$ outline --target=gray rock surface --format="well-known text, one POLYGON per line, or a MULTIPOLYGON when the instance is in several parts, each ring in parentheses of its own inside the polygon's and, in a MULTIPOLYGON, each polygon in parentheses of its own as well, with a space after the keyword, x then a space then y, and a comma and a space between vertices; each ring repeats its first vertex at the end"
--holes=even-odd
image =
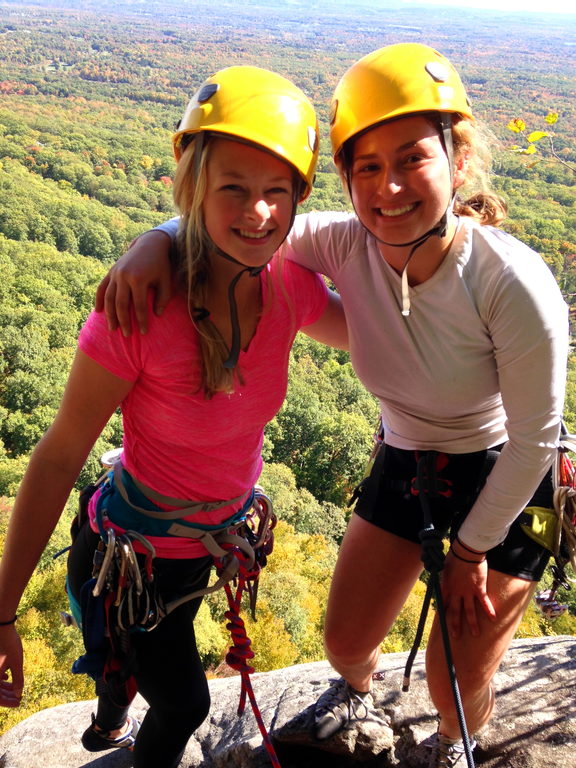
MULTIPOLYGON (((347 768, 361 763, 366 768, 425 768, 429 749, 421 743, 436 729, 436 721, 424 680, 423 653, 419 654, 413 670, 410 692, 400 692, 406 653, 382 655, 375 685, 375 702, 380 716, 387 724, 363 722, 321 744, 311 740, 307 727, 312 704, 335 676, 328 663, 318 662, 252 676, 253 686, 266 726, 272 731, 282 768, 347 768)), ((480 734, 474 755, 477 766, 484 768, 576 768, 576 637, 552 637, 515 641, 496 677, 498 695, 496 713, 489 727, 480 734)), ((131 753, 121 749, 92 755, 82 749, 78 738, 89 723, 94 701, 59 706, 33 715, 0 738, 0 768, 122 768, 132 765, 131 753)), ((270 764, 249 704, 241 718, 237 717, 240 683, 238 676, 210 681, 212 704, 210 716, 190 741, 181 768, 269 768, 270 764)), ((147 705, 139 697, 133 707, 133 715, 144 716, 147 705)))

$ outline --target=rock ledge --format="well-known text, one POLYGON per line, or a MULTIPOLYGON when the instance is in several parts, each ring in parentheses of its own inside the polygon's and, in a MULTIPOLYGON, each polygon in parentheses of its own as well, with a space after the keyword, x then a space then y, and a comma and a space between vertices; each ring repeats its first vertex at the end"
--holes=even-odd
MULTIPOLYGON (((346 768, 362 764, 368 768, 426 768, 428 750, 422 742, 435 731, 436 721, 424 680, 423 653, 419 653, 413 671, 410 692, 400 692, 406 653, 382 655, 375 683, 375 703, 383 723, 361 722, 324 743, 313 742, 307 731, 312 704, 335 676, 327 662, 310 663, 252 676, 253 686, 265 724, 272 732, 282 768, 346 768)), ((515 640, 496 678, 498 696, 496 713, 490 726, 479 735, 474 757, 478 768, 576 768, 576 638, 570 636, 515 640)), ((79 740, 94 708, 94 701, 63 705, 37 713, 0 737, 0 768, 122 768, 132 765, 131 754, 122 749, 94 755, 83 750, 79 740)), ((189 742, 181 768, 269 768, 270 764, 249 705, 241 719, 236 714, 239 696, 239 677, 210 681, 212 704, 210 716, 189 742)), ((144 715, 146 703, 139 697, 132 708, 135 715, 144 715)))

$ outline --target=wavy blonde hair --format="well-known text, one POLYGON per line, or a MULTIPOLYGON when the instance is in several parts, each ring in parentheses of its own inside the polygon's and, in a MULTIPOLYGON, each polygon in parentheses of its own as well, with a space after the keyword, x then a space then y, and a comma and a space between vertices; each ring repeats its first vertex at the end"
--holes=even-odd
POLYGON ((210 138, 202 142, 200 159, 196 157, 199 145, 192 140, 183 152, 176 169, 173 188, 174 201, 180 213, 180 226, 176 241, 176 263, 178 280, 186 289, 190 317, 199 334, 202 366, 200 387, 208 400, 217 392, 233 393, 236 376, 241 380, 239 371, 225 368, 223 364, 229 353, 227 344, 205 310, 208 296, 208 282, 212 267, 211 256, 213 246, 204 226, 202 206, 206 190, 207 178, 206 168, 210 150, 210 138))
POLYGON ((507 206, 503 198, 492 190, 490 184, 490 174, 491 152, 489 146, 491 138, 486 129, 477 123, 473 123, 469 120, 456 115, 453 119, 452 134, 456 161, 464 155, 467 161, 466 177, 456 196, 453 209, 456 214, 473 218, 481 224, 497 226, 507 217, 507 206))

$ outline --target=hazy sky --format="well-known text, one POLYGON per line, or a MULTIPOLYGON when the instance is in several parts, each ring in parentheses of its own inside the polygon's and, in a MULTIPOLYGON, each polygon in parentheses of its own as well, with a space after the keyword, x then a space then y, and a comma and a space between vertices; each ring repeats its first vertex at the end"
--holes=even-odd
MULTIPOLYGON (((551 13, 563 13, 576 14, 576 3, 572 0, 413 0, 415 5, 424 3, 428 4, 451 5, 462 7, 468 7, 509 11, 551 13)), ((405 0, 409 5, 412 0, 405 0)))

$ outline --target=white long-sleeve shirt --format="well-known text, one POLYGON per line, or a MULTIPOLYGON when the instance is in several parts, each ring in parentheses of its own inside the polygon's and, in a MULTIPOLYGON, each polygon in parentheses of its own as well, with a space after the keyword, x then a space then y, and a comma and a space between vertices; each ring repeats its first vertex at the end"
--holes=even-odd
MULTIPOLYGON (((341 295, 348 323, 351 359, 358 377, 380 402, 386 443, 399 448, 464 453, 478 451, 508 441, 459 534, 467 545, 482 552, 502 542, 513 520, 528 502, 551 463, 556 446, 563 406, 568 345, 567 308, 551 273, 538 254, 508 234, 462 216, 449 253, 431 279, 410 289, 410 316, 401 315, 401 277, 384 260, 374 239, 351 213, 317 213, 297 216, 289 240, 288 257, 329 277, 341 295)), ((159 227, 174 236, 175 220, 159 227)))
POLYGON ((450 251, 432 278, 410 289, 410 316, 401 315, 401 278, 384 260, 374 239, 352 214, 318 213, 298 217, 290 235, 290 258, 331 278, 341 295, 347 318, 352 364, 361 381, 380 401, 386 443, 402 449, 432 449, 452 453, 465 453, 484 449, 508 441, 485 486, 459 533, 463 541, 472 548, 484 551, 502 541, 510 525, 529 500, 549 466, 555 449, 563 407, 568 341, 567 308, 551 273, 539 255, 510 235, 462 216, 450 251))

